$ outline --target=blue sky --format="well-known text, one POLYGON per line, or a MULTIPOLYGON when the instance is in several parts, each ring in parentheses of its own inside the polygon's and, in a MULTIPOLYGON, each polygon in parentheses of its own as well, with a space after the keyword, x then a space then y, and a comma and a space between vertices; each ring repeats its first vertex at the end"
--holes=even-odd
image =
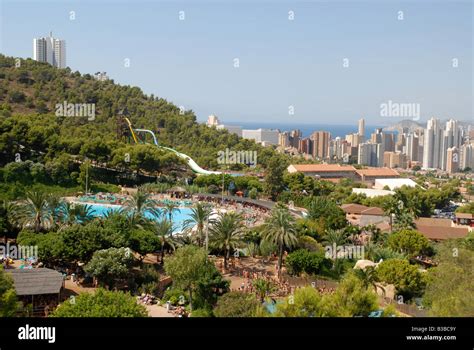
POLYGON ((43 1, 1 0, 0 52, 9 56, 32 57, 32 38, 47 35, 51 29, 54 36, 67 40, 67 65, 85 74, 104 70, 118 83, 139 86, 146 93, 152 93, 195 112, 201 121, 212 113, 227 121, 339 124, 354 124, 362 115, 369 124, 386 125, 404 118, 380 117, 380 104, 389 101, 420 104, 422 122, 431 117, 473 120, 473 7, 470 1, 340 1, 334 2, 296 1, 71 1, 43 1), (459 60, 458 68, 451 67, 453 57, 459 60), (179 21, 179 11, 185 11, 185 21, 179 21), (288 21, 288 11, 294 11, 294 21, 288 21), (234 58, 239 58, 240 68, 234 68, 234 58), (398 11, 403 11, 404 20, 397 20, 398 11), (344 58, 349 58, 349 67, 343 68, 344 58), (76 20, 70 20, 70 10, 75 12, 76 20), (294 106, 294 116, 288 113, 289 106, 294 106), (130 68, 123 65, 126 58, 130 59, 130 68))

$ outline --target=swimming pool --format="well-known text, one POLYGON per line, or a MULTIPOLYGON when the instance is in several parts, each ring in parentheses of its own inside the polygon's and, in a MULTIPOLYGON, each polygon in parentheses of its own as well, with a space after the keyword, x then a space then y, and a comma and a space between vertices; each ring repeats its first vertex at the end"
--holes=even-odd
MULTIPOLYGON (((174 232, 181 232, 183 224, 185 220, 189 219, 189 215, 193 212, 191 208, 184 207, 180 207, 178 212, 178 209, 173 213, 172 218, 173 225, 175 229, 174 232)), ((106 213, 110 211, 110 210, 115 211, 119 210, 123 207, 119 205, 106 205, 86 203, 80 203, 82 204, 86 204, 91 207, 92 212, 95 217, 104 217, 106 213)), ((152 219, 155 219, 155 217, 149 213, 145 213, 145 217, 152 219)))

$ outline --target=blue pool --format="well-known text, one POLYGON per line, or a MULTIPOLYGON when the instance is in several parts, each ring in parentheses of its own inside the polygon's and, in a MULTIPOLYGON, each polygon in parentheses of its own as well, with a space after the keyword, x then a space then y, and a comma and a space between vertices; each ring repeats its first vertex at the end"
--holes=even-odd
MULTIPOLYGON (((189 219, 189 215, 191 214, 192 210, 191 208, 180 207, 179 209, 174 212, 172 217, 173 225, 175 228, 175 232, 179 232, 182 230, 183 222, 187 219, 189 219)), ((93 204, 87 203, 93 211, 93 215, 97 217, 103 217, 107 212, 111 210, 115 211, 121 209, 121 205, 114 205, 106 206, 99 204, 93 204)), ((144 215, 148 218, 154 218, 149 212, 144 215)))

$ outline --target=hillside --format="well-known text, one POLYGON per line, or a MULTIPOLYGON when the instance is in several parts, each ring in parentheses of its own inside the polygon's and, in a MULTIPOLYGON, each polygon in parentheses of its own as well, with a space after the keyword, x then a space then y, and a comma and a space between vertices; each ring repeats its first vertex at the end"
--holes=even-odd
MULTIPOLYGON (((218 169, 217 152, 227 148, 237 150, 258 150, 258 165, 264 168, 270 158, 277 153, 271 149, 263 148, 252 141, 242 139, 225 131, 219 131, 198 123, 194 114, 190 109, 181 114, 179 108, 166 100, 152 95, 147 96, 137 87, 116 85, 112 80, 100 82, 96 80, 90 75, 73 72, 69 69, 56 69, 47 64, 34 61, 30 59, 22 60, 20 67, 15 67, 15 59, 0 54, 0 140, 1 166, 15 160, 15 154, 19 153, 23 160, 27 159, 45 164, 65 156, 81 156, 113 166, 127 167, 136 166, 134 170, 159 171, 179 161, 171 154, 145 146, 131 147, 126 140, 117 138, 118 112, 126 108, 135 127, 151 129, 157 134, 160 144, 172 147, 194 158, 200 166, 210 169, 218 169), (95 120, 90 120, 86 117, 73 117, 55 116, 56 105, 65 103, 81 104, 86 103, 95 105, 95 120), (124 163, 123 158, 124 154, 132 152, 132 163, 124 163)), ((237 170, 244 167, 236 164, 233 168, 237 170)))

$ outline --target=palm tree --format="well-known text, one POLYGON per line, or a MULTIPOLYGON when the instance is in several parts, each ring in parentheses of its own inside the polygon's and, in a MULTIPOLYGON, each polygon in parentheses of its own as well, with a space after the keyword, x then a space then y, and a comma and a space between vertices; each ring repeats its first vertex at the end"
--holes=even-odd
POLYGON ((376 292, 377 292, 378 288, 382 290, 383 295, 385 295, 385 288, 377 284, 378 280, 375 268, 374 266, 368 266, 364 269, 356 269, 354 270, 355 274, 362 282, 365 288, 369 288, 371 286, 373 287, 376 292))
POLYGON ((168 216, 169 222, 172 223, 172 220, 173 214, 175 211, 180 212, 180 210, 177 204, 173 202, 167 202, 163 210, 163 215, 168 216))
POLYGON ((15 214, 17 210, 16 204, 10 201, 1 201, 0 208, 0 229, 4 236, 4 243, 6 246, 8 239, 8 234, 12 232, 16 226, 15 218, 16 218, 15 214))
POLYGON ((275 291, 276 289, 275 285, 270 281, 262 278, 259 278, 253 281, 252 280, 252 285, 254 288, 255 292, 259 298, 262 303, 264 302, 266 296, 271 293, 275 291))
POLYGON ((85 224, 89 222, 94 219, 94 211, 90 205, 85 204, 81 204, 66 202, 62 202, 58 210, 59 212, 59 220, 63 225, 68 226, 72 225, 76 223, 85 224))
POLYGON ((394 225, 395 231, 398 231, 406 229, 415 229, 416 227, 413 214, 408 211, 402 211, 395 216, 395 220, 394 225))
POLYGON ((332 245, 341 246, 348 242, 348 238, 347 233, 342 230, 328 230, 325 235, 324 238, 324 243, 328 245, 332 245))
POLYGON ((177 248, 176 247, 177 243, 173 237, 173 227, 171 223, 167 220, 160 220, 154 224, 153 230, 158 237, 161 246, 160 255, 161 257, 160 262, 161 266, 164 262, 164 249, 166 245, 169 245, 173 250, 177 248))
POLYGON ((125 201, 123 210, 126 214, 130 216, 130 219, 133 224, 141 225, 149 222, 145 216, 146 212, 152 214, 155 218, 159 218, 161 216, 161 212, 158 207, 158 203, 154 200, 150 198, 150 193, 145 192, 143 189, 139 188, 136 193, 132 194, 130 198, 125 201))
POLYGON ((393 230, 393 215, 394 215, 398 212, 399 205, 397 201, 394 197, 390 197, 387 201, 384 201, 382 205, 382 209, 384 210, 384 214, 389 217, 390 223, 390 232, 394 231, 393 230))
POLYGON ((28 191, 26 194, 26 199, 18 203, 17 211, 18 219, 23 227, 32 226, 35 232, 40 232, 41 230, 49 225, 51 225, 53 220, 50 208, 48 204, 48 195, 42 192, 28 191))
POLYGON ((243 242, 244 226, 242 223, 242 218, 239 214, 232 212, 219 214, 219 218, 214 222, 209 231, 210 235, 210 243, 216 248, 224 251, 224 266, 226 270, 231 251, 239 246, 243 242))
POLYGON ((203 233, 205 226, 213 223, 213 220, 208 220, 211 212, 211 208, 200 203, 197 203, 195 207, 192 210, 191 214, 189 214, 189 219, 186 219, 183 223, 183 229, 188 230, 196 226, 197 230, 198 246, 202 247, 203 241, 203 233))
POLYGON ((332 251, 331 258, 334 258, 334 262, 335 261, 333 266, 336 271, 338 267, 338 258, 337 254, 338 250, 337 247, 343 246, 346 242, 347 244, 348 238, 347 233, 342 230, 328 230, 325 235, 324 239, 324 243, 325 245, 330 247, 330 251, 332 251))
POLYGON ((286 207, 277 206, 272 209, 271 216, 266 221, 263 226, 262 239, 272 243, 278 247, 278 277, 281 278, 281 272, 283 261, 283 254, 285 249, 289 249, 298 244, 298 236, 295 223, 295 219, 286 207))

